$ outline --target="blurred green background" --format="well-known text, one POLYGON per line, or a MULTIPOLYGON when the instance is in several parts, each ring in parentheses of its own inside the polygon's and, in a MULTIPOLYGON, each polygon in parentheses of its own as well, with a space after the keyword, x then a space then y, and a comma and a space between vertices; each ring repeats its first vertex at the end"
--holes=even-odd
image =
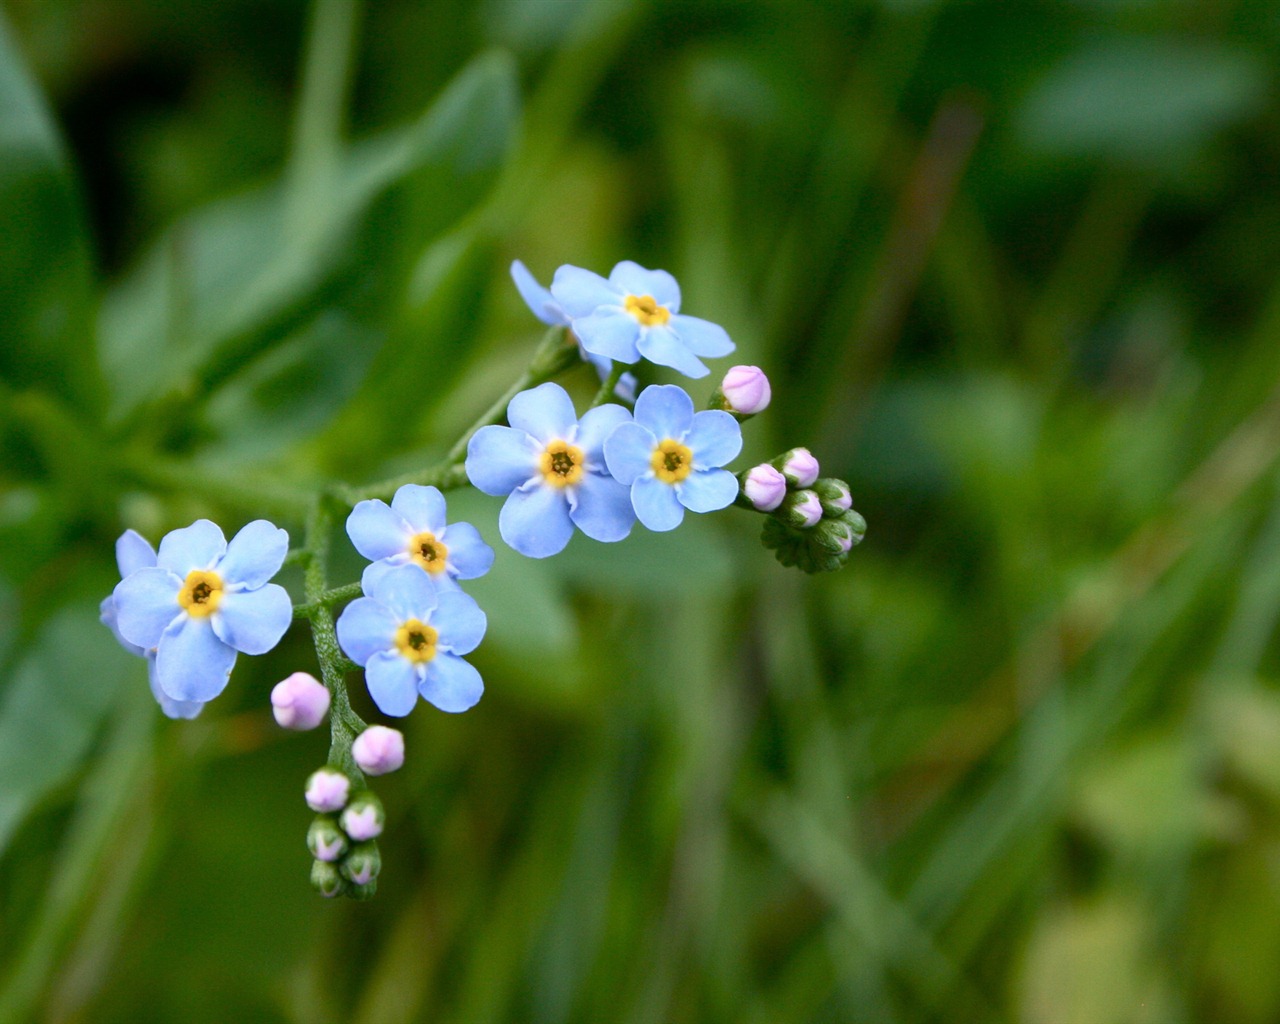
MULTIPOLYGON (((1270 0, 575 2, 571 0, 0 0, 0 1021, 901 1022, 1272 1022, 1280 1015, 1280 201, 1279 8, 1270 0), (421 706, 406 722, 409 762, 377 787, 390 813, 378 898, 325 903, 309 890, 302 781, 327 753, 322 734, 285 734, 269 718, 269 686, 315 659, 300 625, 268 657, 241 660, 229 689, 194 723, 163 720, 142 671, 97 622, 97 603, 116 581, 112 541, 128 525, 155 539, 203 514, 230 531, 264 514, 300 537, 289 489, 335 478, 359 484, 431 463, 522 368, 540 332, 506 277, 514 257, 545 281, 562 262, 604 271, 624 257, 677 274, 689 312, 720 322, 773 380, 774 407, 749 425, 742 466, 802 443, 851 486, 870 533, 842 573, 814 579, 780 568, 759 545, 754 517, 732 511, 606 547, 577 537, 562 557, 530 562, 497 541, 497 500, 461 493, 450 502, 500 549, 493 573, 469 589, 488 611, 483 702, 458 718, 421 706)), ((347 544, 336 584, 359 574, 347 544)), ((357 682, 357 710, 379 720, 357 682)))

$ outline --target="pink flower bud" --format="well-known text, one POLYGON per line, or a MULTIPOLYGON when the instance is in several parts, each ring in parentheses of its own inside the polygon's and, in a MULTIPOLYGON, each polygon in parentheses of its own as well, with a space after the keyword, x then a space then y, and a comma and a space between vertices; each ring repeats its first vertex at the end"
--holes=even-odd
POLYGON ((295 672, 273 688, 271 695, 274 718, 283 727, 295 730, 307 730, 315 728, 323 721, 329 710, 330 696, 327 688, 311 675, 304 672, 295 672))
POLYGON ((756 509, 763 512, 771 511, 779 506, 787 493, 786 481, 781 472, 766 463, 754 467, 747 473, 742 485, 743 493, 756 509))
POLYGON ((352 752, 357 765, 368 775, 377 776, 393 772, 402 766, 404 761, 404 738, 402 733, 396 729, 375 725, 364 730, 353 743, 352 752))
POLYGON ((771 398, 771 390, 768 378, 759 367, 747 365, 740 365, 729 368, 721 385, 721 392, 733 411, 741 415, 753 415, 761 412, 769 405, 771 398))
POLYGON ((823 514, 821 502, 816 492, 802 490, 794 493, 790 507, 791 517, 795 526, 806 529, 811 528, 821 520, 823 514))
POLYGON ((313 773, 308 779, 305 794, 306 802, 310 808, 320 813, 337 811, 346 805, 350 790, 350 780, 342 773, 330 768, 322 768, 313 773))
POLYGON ((341 827, 351 839, 357 842, 361 842, 376 838, 383 831, 384 813, 380 802, 372 793, 366 792, 359 795, 346 807, 341 817, 341 827))
POLYGON ((796 448, 788 452, 781 467, 781 471, 795 487, 803 488, 811 486, 817 479, 820 471, 818 462, 807 448, 796 448))

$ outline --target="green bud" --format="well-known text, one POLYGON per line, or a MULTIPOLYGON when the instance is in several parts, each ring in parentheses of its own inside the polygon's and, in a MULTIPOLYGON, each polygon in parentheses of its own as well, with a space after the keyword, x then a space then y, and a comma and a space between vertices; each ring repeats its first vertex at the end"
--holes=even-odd
POLYGON ((789 493, 772 515, 789 527, 799 530, 808 529, 816 525, 823 518, 823 509, 819 498, 813 490, 798 490, 789 493))
POLYGON ((816 481, 811 489, 817 494, 820 500, 824 516, 828 518, 838 518, 851 508, 851 497, 848 484, 841 480, 833 478, 824 478, 816 481))
POLYGON ((312 865, 311 876, 311 884, 324 898, 333 898, 342 893, 346 884, 342 878, 337 867, 333 864, 322 860, 315 860, 312 865))
POLYGON ((376 841, 369 841, 356 844, 343 860, 340 867, 342 875, 354 886, 362 886, 376 880, 381 868, 380 852, 376 841))
POLYGON ((369 900, 377 893, 377 883, 376 879, 362 885, 348 885, 346 891, 346 895, 350 898, 361 901, 369 900))
POLYGON ((338 861, 348 848, 348 839, 338 826, 337 818, 329 814, 316 815, 307 833, 307 845, 312 855, 318 860, 332 863, 338 861))

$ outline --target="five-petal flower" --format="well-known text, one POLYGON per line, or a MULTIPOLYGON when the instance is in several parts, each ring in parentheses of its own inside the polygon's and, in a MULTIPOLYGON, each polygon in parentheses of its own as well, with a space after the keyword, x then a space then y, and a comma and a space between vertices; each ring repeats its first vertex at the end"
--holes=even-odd
POLYGON ((154 565, 135 568, 116 586, 113 597, 117 628, 124 640, 146 651, 154 649, 156 682, 160 691, 174 702, 207 702, 224 690, 238 652, 257 655, 271 650, 279 641, 292 621, 292 602, 283 587, 268 582, 279 569, 288 550, 288 533, 263 519, 248 523, 228 544, 219 526, 203 519, 163 537, 154 565))
POLYGON ((738 483, 733 474, 721 468, 738 455, 742 444, 740 425, 729 413, 717 410, 694 413, 693 400, 677 385, 662 385, 645 388, 636 403, 634 422, 621 424, 605 442, 605 457, 610 471, 620 483, 630 486, 630 496, 638 519, 652 531, 668 531, 681 524, 685 509, 696 512, 709 512, 729 506, 738 494, 738 483))
POLYGON ((592 539, 608 542, 619 541, 629 534, 635 519, 626 489, 608 474, 603 451, 605 440, 617 427, 630 421, 630 414, 620 406, 608 404, 590 410, 578 421, 570 396, 557 384, 545 383, 515 396, 508 405, 508 426, 483 426, 470 440, 465 466, 470 482, 483 492, 495 496, 509 495, 499 517, 499 532, 508 545, 528 557, 540 558, 560 553, 570 540, 575 525, 592 539))

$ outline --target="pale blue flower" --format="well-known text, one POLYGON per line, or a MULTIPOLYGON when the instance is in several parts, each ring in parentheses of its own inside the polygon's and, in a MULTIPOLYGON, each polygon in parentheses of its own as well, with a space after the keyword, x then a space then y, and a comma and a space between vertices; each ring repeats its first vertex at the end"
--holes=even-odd
POLYGON ((378 499, 365 500, 358 503, 348 517, 346 527, 348 535, 360 554, 374 561, 365 571, 365 587, 371 577, 392 567, 407 564, 417 564, 442 588, 457 588, 457 581, 478 578, 488 571, 494 561, 494 551, 482 538, 477 529, 467 522, 447 524, 445 497, 436 487, 408 484, 398 489, 390 505, 378 499))
POLYGON ((660 270, 650 271, 629 260, 616 264, 608 279, 581 268, 565 265, 557 269, 550 291, 555 302, 570 319, 572 330, 588 353, 629 364, 635 363, 642 357, 656 364, 671 367, 688 377, 699 378, 710 372, 698 357, 721 357, 736 348, 723 328, 711 322, 679 313, 681 298, 679 286, 671 274, 660 270))
POLYGON ((617 481, 630 486, 630 497, 639 520, 652 531, 668 531, 681 524, 685 509, 702 513, 728 507, 738 495, 738 482, 733 474, 721 468, 738 455, 742 445, 741 427, 731 414, 717 410, 694 413, 693 400, 677 385, 647 387, 636 402, 634 422, 621 424, 604 443, 607 465, 617 481))
POLYGON ((578 421, 571 398, 558 384, 546 383, 514 396, 508 407, 508 426, 483 426, 470 440, 465 466, 470 482, 485 494, 508 497, 500 514, 499 529, 505 543, 528 557, 540 558, 556 554, 567 545, 575 526, 592 539, 608 542, 618 541, 628 535, 635 519, 626 489, 609 475, 603 453, 605 439, 620 425, 630 421, 630 413, 618 405, 604 405, 590 410, 578 421))
POLYGON ((366 596, 355 600, 344 609, 336 624, 339 643, 350 658, 365 669, 369 693, 383 714, 405 716, 414 708, 419 695, 445 712, 463 712, 474 706, 483 693, 483 682, 477 670, 461 657, 476 649, 486 630, 486 616, 473 599, 458 589, 440 590, 426 574, 408 564, 390 568, 366 582, 366 596))
POLYGON ((207 702, 224 689, 238 653, 264 654, 277 644, 292 621, 292 602, 283 587, 268 582, 281 567, 288 548, 288 533, 263 519, 250 522, 228 544, 219 526, 207 520, 199 520, 190 526, 170 532, 161 542, 154 564, 136 568, 116 586, 113 596, 116 625, 124 640, 146 651, 155 650, 156 685, 171 701, 207 702))
MULTIPOLYGON (((541 285, 521 261, 514 260, 510 269, 511 276, 523 300, 537 318, 549 326, 570 326, 570 319, 549 290, 541 285)), ((583 359, 595 368, 602 382, 608 378, 613 369, 613 360, 589 353, 578 340, 578 347, 583 359)), ((634 374, 624 371, 615 388, 615 395, 629 402, 634 402, 637 384, 634 374)))

